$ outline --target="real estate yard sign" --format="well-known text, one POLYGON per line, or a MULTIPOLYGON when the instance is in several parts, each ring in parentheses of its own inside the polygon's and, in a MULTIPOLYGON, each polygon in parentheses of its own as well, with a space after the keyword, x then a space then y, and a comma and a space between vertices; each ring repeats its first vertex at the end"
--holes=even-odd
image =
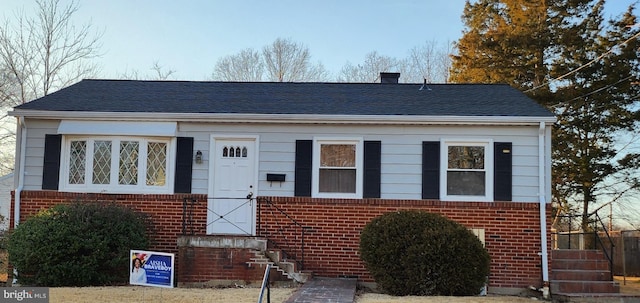
POLYGON ((130 276, 130 284, 136 285, 153 286, 158 287, 173 288, 174 276, 174 254, 158 252, 137 250, 130 250, 130 266, 129 270, 130 276))

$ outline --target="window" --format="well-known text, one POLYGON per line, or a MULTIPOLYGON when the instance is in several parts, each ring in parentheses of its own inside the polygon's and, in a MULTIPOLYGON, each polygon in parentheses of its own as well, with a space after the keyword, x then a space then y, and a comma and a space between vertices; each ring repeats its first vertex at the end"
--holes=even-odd
POLYGON ((314 141, 313 162, 313 196, 322 197, 362 198, 362 158, 363 148, 361 139, 319 139, 314 141))
POLYGON ((154 138, 154 139, 134 137, 75 137, 69 136, 64 139, 62 174, 62 189, 73 191, 132 193, 167 193, 171 191, 171 169, 169 163, 173 163, 170 158, 171 139, 154 138))
POLYGON ((459 141, 446 141, 442 144, 441 155, 441 159, 446 160, 441 162, 441 173, 443 173, 440 192, 443 195, 442 200, 448 200, 490 201, 493 199, 493 148, 491 142, 459 141))

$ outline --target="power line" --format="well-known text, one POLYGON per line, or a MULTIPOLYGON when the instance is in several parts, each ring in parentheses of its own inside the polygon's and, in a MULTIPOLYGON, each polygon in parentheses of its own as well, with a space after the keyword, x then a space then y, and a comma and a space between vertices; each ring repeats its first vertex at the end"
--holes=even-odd
POLYGON ((586 67, 601 59, 614 51, 615 48, 621 46, 638 37, 640 37, 640 32, 635 34, 635 35, 621 43, 618 44, 611 48, 610 50, 585 64, 577 68, 554 79, 545 82, 539 85, 528 90, 524 91, 525 93, 533 91, 545 86, 551 82, 558 81, 568 76, 573 74, 586 67))

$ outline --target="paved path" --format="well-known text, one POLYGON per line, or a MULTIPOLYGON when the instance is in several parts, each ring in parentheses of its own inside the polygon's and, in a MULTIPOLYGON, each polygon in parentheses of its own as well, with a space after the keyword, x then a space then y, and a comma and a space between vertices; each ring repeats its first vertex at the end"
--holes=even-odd
POLYGON ((316 277, 309 281, 308 281, 289 298, 284 303, 354 303, 357 281, 356 279, 328 278, 320 278, 316 277))

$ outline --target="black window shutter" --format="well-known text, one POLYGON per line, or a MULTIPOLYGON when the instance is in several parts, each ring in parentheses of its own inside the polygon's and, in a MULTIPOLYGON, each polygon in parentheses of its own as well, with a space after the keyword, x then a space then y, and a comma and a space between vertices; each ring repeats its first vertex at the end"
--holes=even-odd
POLYGON ((380 198, 381 166, 381 141, 364 141, 364 165, 363 188, 363 198, 380 198))
POLYGON ((440 141, 426 141, 422 143, 422 199, 439 199, 440 177, 440 141))
POLYGON ((194 138, 192 137, 177 137, 175 176, 174 183, 174 193, 191 193, 192 187, 192 169, 194 138))
POLYGON ((295 173, 294 196, 300 196, 309 197, 311 196, 312 180, 312 153, 313 145, 312 140, 296 140, 295 163, 295 173))
POLYGON ((512 142, 494 142, 494 201, 512 201, 512 142))
POLYGON ((60 165, 61 143, 62 135, 56 134, 46 134, 45 137, 44 156, 42 182, 42 189, 54 190, 58 190, 59 182, 60 165))

